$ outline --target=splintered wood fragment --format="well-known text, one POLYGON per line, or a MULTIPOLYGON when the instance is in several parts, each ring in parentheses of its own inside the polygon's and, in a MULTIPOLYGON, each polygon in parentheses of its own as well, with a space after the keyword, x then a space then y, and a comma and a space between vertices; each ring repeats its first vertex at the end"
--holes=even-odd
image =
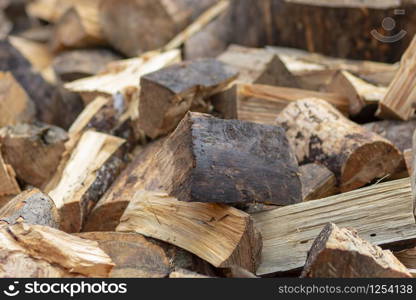
POLYGON ((29 225, 24 223, 21 223, 10 226, 4 226, 0 227, 0 256, 2 260, 2 267, 0 270, 0 277, 23 277, 27 278, 64 277, 107 277, 114 265, 108 255, 100 249, 97 242, 87 240, 71 235, 50 227, 38 225, 29 225))
POLYGON ((354 227, 363 238, 376 245, 388 245, 399 241, 414 240, 416 236, 416 228, 413 210, 412 195, 409 178, 400 180, 383 183, 335 196, 285 207, 253 215, 256 226, 261 232, 263 239, 262 263, 257 271, 257 275, 263 275, 296 270, 303 267, 309 250, 313 242, 327 223, 332 222, 341 227, 354 227))
POLYGON ((26 122, 30 122, 34 121, 36 112, 35 106, 34 104, 26 92, 15 78, 10 72, 0 72, 0 112, 1 110, 0 119, 0 127, 26 122))
POLYGON ((39 189, 30 189, 21 193, 11 200, 4 206, 0 210, 0 224, 5 224, 12 225, 23 222, 32 225, 39 225, 48 226, 54 228, 59 228, 60 220, 59 212, 50 197, 44 194, 39 189))
POLYGON ((327 92, 332 92, 340 94, 347 96, 350 102, 350 114, 355 115, 359 114, 366 106, 371 105, 377 105, 384 97, 387 91, 386 87, 379 87, 371 84, 355 76, 347 71, 339 71, 334 77, 332 81, 326 88, 327 92))
POLYGON ((83 225, 86 216, 100 198, 106 191, 120 172, 124 162, 118 157, 120 152, 117 152, 126 140, 120 138, 92 131, 87 131, 82 136, 79 142, 68 161, 61 165, 56 174, 47 185, 46 190, 55 203, 60 212, 64 217, 61 221, 61 229, 67 232, 79 232, 83 225))
POLYGON ((202 279, 213 278, 208 276, 207 276, 193 272, 188 270, 182 269, 176 269, 176 270, 172 272, 169 274, 169 278, 178 278, 197 279, 202 279))
POLYGON ((66 11, 70 9, 77 0, 35 0, 28 3, 26 7, 27 13, 32 17, 38 18, 51 23, 56 23, 62 16, 66 11))
POLYGON ((390 141, 401 151, 412 148, 412 140, 413 134, 416 129, 416 120, 412 120, 404 122, 402 121, 388 120, 369 123, 365 124, 362 126, 376 133, 390 141))
POLYGON ((312 163, 300 166, 300 171, 301 175, 300 177, 302 184, 303 201, 307 201, 319 199, 331 196, 337 193, 338 191, 336 178, 333 172, 332 172, 325 167, 319 164, 312 163))
POLYGON ((411 148, 403 151, 404 161, 405 159, 406 168, 410 177, 411 173, 412 175, 413 165, 413 150, 411 148))
POLYGON ((416 269, 416 249, 415 247, 413 248, 407 249, 400 251, 395 252, 394 254, 398 260, 402 262, 407 268, 412 269, 416 269))
POLYGON ((261 203, 279 205, 287 205, 302 202, 302 194, 298 166, 295 156, 290 148, 282 127, 258 124, 233 120, 224 120, 215 118, 209 115, 189 112, 176 129, 150 161, 149 169, 143 175, 145 182, 145 189, 152 190, 162 190, 182 201, 232 204, 243 203, 261 203))
POLYGON ((100 0, 90 0, 88 1, 78 1, 68 10, 64 13, 56 24, 54 32, 50 43, 53 51, 57 52, 65 49, 90 47, 107 45, 99 20, 99 10, 100 0))
POLYGON ((53 61, 53 68, 57 76, 64 82, 73 81, 83 78, 96 75, 104 69, 107 64, 113 61, 122 59, 120 57, 111 51, 103 49, 82 49, 78 50, 74 50, 65 52, 57 55, 53 61))
POLYGON ((259 278, 254 274, 242 268, 237 266, 233 266, 233 267, 226 269, 225 268, 223 272, 225 275, 225 277, 230 278, 241 278, 239 279, 246 278, 259 278))
POLYGON ((390 119, 409 120, 415 111, 414 104, 416 100, 416 78, 414 75, 414 71, 416 64, 416 35, 412 41, 409 47, 403 55, 399 69, 394 79, 390 85, 384 99, 379 104, 379 108, 376 115, 381 118, 390 119))
POLYGON ((277 55, 264 49, 248 48, 236 45, 231 45, 224 53, 217 57, 218 60, 235 68, 237 72, 239 72, 238 82, 249 84, 265 84, 274 86, 289 87, 296 88, 300 86, 297 80, 286 67, 277 55))
POLYGON ((412 140, 412 160, 410 177, 411 179, 411 183, 413 195, 413 211, 415 215, 415 219, 416 217, 416 132, 415 130, 412 140))
POLYGON ((117 230, 121 232, 135 232, 167 242, 187 250, 219 268, 229 267, 235 265, 243 267, 250 271, 254 271, 258 263, 261 250, 261 237, 256 231, 249 215, 234 208, 216 204, 194 203, 179 201, 163 192, 152 192, 143 190, 137 192, 124 213, 117 230))
POLYGON ((81 94, 82 98, 87 104, 100 95, 112 96, 118 93, 122 94, 127 102, 132 102, 134 98, 138 98, 140 77, 146 74, 154 72, 171 64, 176 63, 181 61, 180 50, 172 50, 166 52, 148 57, 142 57, 119 61, 111 63, 105 70, 98 75, 77 80, 66 84, 65 88, 72 92, 81 94))
POLYGON ((181 31, 194 20, 206 9, 216 2, 216 0, 179 0, 173 1, 151 0, 126 0, 122 1, 114 0, 105 0, 101 2, 100 11, 100 23, 102 27, 106 38, 113 47, 129 57, 135 56, 147 51, 158 49, 164 46, 181 31), (130 21, 135 19, 135 23, 130 21))
POLYGON ((383 251, 380 247, 371 245, 369 242, 360 238, 354 229, 338 228, 335 224, 331 223, 326 225, 313 244, 309 252, 304 269, 302 273, 302 277, 317 278, 412 278, 406 267, 388 250, 383 251))
MULTIPOLYGON (((4 161, 2 156, 0 152, 0 196, 3 196, 16 195, 20 193, 20 188, 16 180, 16 175, 12 167, 4 162, 4 161)), ((6 201, 8 200, 7 198, 6 201)))
POLYGON ((402 162, 403 157, 400 151, 389 141, 349 120, 324 100, 312 98, 297 101, 288 105, 277 117, 277 123, 286 129, 288 139, 296 154, 298 160, 301 164, 317 162, 323 164, 336 175, 341 192, 346 192, 363 186, 375 179, 394 174, 402 162))
POLYGON ((201 59, 171 66, 150 74, 143 76, 140 83, 141 87, 139 110, 140 115, 138 125, 150 138, 155 138, 169 133, 174 130, 180 121, 190 109, 206 112, 210 106, 203 100, 223 90, 237 77, 237 73, 221 62, 214 59, 201 59))
POLYGON ((40 188, 50 180, 55 173, 65 149, 65 143, 68 138, 67 133, 59 127, 38 123, 32 125, 26 124, 19 124, 14 126, 10 126, 0 129, 0 136, 1 152, 5 161, 13 167, 16 173, 18 179, 27 184, 40 188))

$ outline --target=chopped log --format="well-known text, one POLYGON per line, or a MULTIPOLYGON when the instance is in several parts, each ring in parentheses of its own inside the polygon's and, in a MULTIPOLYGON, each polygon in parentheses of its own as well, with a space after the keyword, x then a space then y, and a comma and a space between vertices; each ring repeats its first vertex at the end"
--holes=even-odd
POLYGON ((88 1, 76 1, 74 5, 62 15, 57 23, 56 23, 54 32, 50 44, 51 48, 54 52, 58 52, 67 49, 101 46, 107 45, 99 20, 99 7, 101 0, 90 0, 88 1))
POLYGON ((383 87, 378 87, 366 82, 363 80, 355 76, 347 71, 339 71, 334 77, 332 81, 326 88, 327 91, 345 95, 347 96, 350 102, 350 115, 357 115, 363 111, 364 107, 371 105, 377 105, 384 97, 387 91, 387 89, 383 87))
POLYGON ((109 65, 98 75, 74 81, 65 85, 65 88, 72 92, 81 94, 81 95, 86 104, 92 101, 99 95, 112 96, 121 93, 127 103, 132 102, 136 97, 138 100, 139 89, 138 82, 140 82, 140 77, 149 73, 154 72, 171 64, 179 62, 181 59, 179 50, 172 50, 163 53, 148 57, 142 57, 114 62, 109 65))
MULTIPOLYGON (((20 188, 16 180, 15 176, 16 176, 15 172, 11 166, 5 163, 1 154, 0 152, 0 196, 4 197, 5 196, 14 195, 12 196, 19 194, 20 192, 20 188)), ((9 200, 10 199, 5 199, 5 201, 9 200)))
POLYGON ((414 247, 412 248, 403 250, 395 252, 394 253, 394 254, 398 260, 404 264, 407 268, 412 269, 416 269, 416 248, 414 247))
POLYGON ((100 24, 102 27, 106 38, 113 47, 128 56, 132 57, 148 51, 160 48, 166 44, 177 34, 200 15, 203 11, 212 5, 218 0, 178 0, 171 2, 156 0, 127 0, 123 1, 113 0, 105 0, 101 2, 100 11, 100 24), (135 23, 130 21, 135 19, 135 23))
POLYGON ((410 240, 414 242, 416 237, 416 227, 412 210, 412 196, 409 179, 400 180, 382 183, 365 188, 319 200, 311 201, 256 214, 253 215, 256 227, 260 230, 263 240, 262 262, 257 271, 257 275, 263 275, 296 270, 303 267, 306 259, 307 252, 322 229, 328 222, 332 222, 341 227, 354 227, 363 238, 376 245, 386 245, 401 241, 410 240))
MULTIPOLYGON (((276 124, 276 116, 289 104, 300 99, 309 98, 317 98, 325 100, 333 105, 343 113, 348 114, 349 110, 349 103, 347 98, 338 94, 326 93, 305 90, 277 87, 262 85, 238 85, 237 102, 237 118, 240 120, 253 122, 272 125, 276 124)), ((224 99, 224 101, 230 101, 230 99, 224 99)))
POLYGON ((4 206, 0 210, 0 224, 14 225, 23 222, 27 224, 48 226, 54 228, 58 228, 60 223, 60 216, 55 204, 50 197, 44 194, 39 189, 30 189, 21 193, 11 200, 4 206))
POLYGON ((0 278, 6 278, 25 277, 25 278, 66 277, 107 277, 114 265, 109 256, 100 249, 97 242, 85 240, 65 233, 50 227, 37 225, 31 225, 20 223, 12 226, 4 226, 0 227, 0 238, 2 242, 0 246, 0 256, 2 260, 2 267, 0 271, 0 278))
POLYGON ((404 161, 405 159, 406 168, 408 172, 408 176, 410 176, 412 173, 413 167, 412 163, 413 157, 413 151, 411 148, 403 151, 404 161))
POLYGON ((261 250, 261 237, 255 230, 249 215, 234 208, 216 204, 194 203, 183 202, 169 196, 163 192, 151 192, 143 190, 137 192, 124 213, 117 230, 121 232, 135 232, 170 243, 187 250, 219 268, 229 267, 235 265, 243 267, 250 271, 255 271, 261 250))
POLYGON ((67 133, 61 128, 44 124, 37 123, 32 125, 25 124, 21 124, 14 126, 10 126, 0 129, 0 134, 1 152, 5 161, 12 166, 16 173, 18 179, 25 183, 36 187, 41 188, 50 180, 55 173, 65 149, 64 145, 68 138, 67 133))
POLYGON ((148 170, 139 176, 144 178, 146 190, 162 190, 182 201, 232 204, 245 203, 261 203, 279 205, 287 205, 302 202, 302 194, 297 161, 288 144, 283 128, 233 120, 221 120, 205 114, 195 113, 188 113, 178 126, 174 133, 169 137, 158 152, 150 160, 148 170))
POLYGON ((308 255, 304 269, 302 273, 302 277, 317 278, 412 278, 406 267, 388 250, 383 251, 380 247, 371 245, 369 242, 360 238, 354 229, 338 228, 334 223, 328 223, 324 228, 314 242, 308 255))
POLYGON ((62 82, 74 81, 82 78, 96 75, 103 70, 108 63, 121 59, 122 58, 110 50, 102 49, 83 49, 79 50, 75 50, 64 52, 56 56, 53 62, 53 69, 62 82))
POLYGON ((400 152, 391 142, 345 118, 341 113, 325 101, 320 99, 310 98, 291 103, 280 113, 277 119, 277 123, 286 129, 287 136, 292 147, 295 151, 298 160, 301 164, 318 162, 324 165, 336 175, 341 192, 346 192, 363 186, 377 178, 382 178, 389 174, 394 174, 402 162, 403 157, 400 152))
POLYGON ((95 204, 105 192, 120 172, 124 164, 122 160, 119 156, 122 155, 118 150, 125 141, 120 138, 92 131, 87 131, 82 136, 77 146, 68 161, 63 161, 57 171, 56 174, 48 184, 46 190, 55 203, 62 216, 66 216, 61 221, 61 229, 67 232, 73 233, 81 230, 86 217, 95 204))
POLYGON ((35 106, 34 104, 26 92, 22 87, 16 80, 14 76, 9 72, 0 72, 0 112, 1 110, 0 119, 0 127, 11 125, 24 122, 31 122, 34 120, 36 111, 35 110, 35 106))
POLYGON ((307 164, 300 167, 300 171, 301 175, 300 178, 302 183, 302 187, 303 201, 315 200, 331 196, 337 194, 338 190, 336 186, 336 178, 333 172, 332 172, 325 167, 319 164, 311 163, 312 164, 307 164))
POLYGON ((414 113, 415 109, 413 105, 416 100, 416 79, 412 76, 416 63, 416 35, 412 41, 409 47, 403 55, 401 61, 400 67, 394 79, 390 85, 384 99, 379 104, 379 108, 376 115, 381 118, 391 119, 408 120, 414 113))
POLYGON ((77 0, 34 0, 27 4, 26 9, 28 13, 31 17, 38 18, 45 21, 52 23, 58 22, 60 18, 64 15, 66 11, 70 9, 77 0))
POLYGON ((416 132, 415 130, 412 140, 412 166, 410 175, 412 188, 413 196, 413 211, 416 219, 416 132))
POLYGON ((252 84, 265 84, 274 86, 289 87, 296 88, 300 86, 297 80, 288 70, 285 65, 276 54, 273 53, 264 49, 249 48, 236 45, 231 45, 224 53, 217 57, 218 60, 233 67, 239 74, 237 81, 241 83, 252 84))
POLYGON ((176 270, 172 272, 169 274, 169 278, 178 278, 197 279, 202 279, 213 278, 208 276, 207 276, 193 272, 188 270, 182 269, 176 269, 176 270))
POLYGON ((386 120, 370 123, 364 124, 363 127, 372 131, 392 142, 398 149, 402 151, 412 148, 412 140, 413 134, 416 129, 416 120, 412 120, 404 122, 402 121, 386 120))
POLYGON ((236 266, 226 269, 224 269, 225 277, 230 278, 241 278, 239 279, 246 278, 259 278, 251 272, 248 271, 240 267, 236 266))
POLYGON ((140 83, 141 88, 139 108, 140 106, 140 116, 138 121, 138 125, 149 137, 154 138, 165 135, 174 130, 180 121, 190 109, 205 112, 208 110, 208 104, 204 100, 226 88, 238 75, 224 64, 214 59, 202 59, 171 66, 147 75, 143 76, 140 83))

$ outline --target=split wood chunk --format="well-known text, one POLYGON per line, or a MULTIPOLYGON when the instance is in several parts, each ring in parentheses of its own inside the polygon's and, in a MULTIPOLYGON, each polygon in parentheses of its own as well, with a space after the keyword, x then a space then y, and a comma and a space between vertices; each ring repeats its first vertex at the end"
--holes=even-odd
POLYGON ((355 76, 347 71, 339 71, 334 77, 332 81, 326 88, 327 91, 345 95, 347 96, 350 102, 350 115, 358 115, 366 106, 373 105, 377 105, 384 97, 388 89, 384 87, 379 87, 371 84, 355 76))
POLYGON ((412 140, 412 160, 410 178, 411 178, 411 182, 413 197, 413 211, 416 219, 416 132, 415 130, 412 140))
POLYGON ((77 80, 82 78, 96 75, 103 70, 108 63, 121 59, 122 58, 109 50, 103 49, 82 49, 80 50, 74 50, 65 52, 57 55, 53 61, 53 68, 56 74, 60 79, 60 80, 65 82, 77 80))
MULTIPOLYGON (((0 196, 4 197, 5 196, 16 195, 20 193, 20 188, 16 180, 16 176, 15 172, 11 166, 5 163, 1 154, 0 152, 0 196)), ((6 202, 9 199, 5 199, 6 202)))
POLYGON ((208 276, 207 276, 193 272, 188 270, 182 269, 176 269, 176 270, 172 272, 169 274, 169 278, 178 278, 197 279, 202 279, 213 278, 208 276))
POLYGON ((259 278, 254 274, 240 267, 236 266, 226 269, 224 269, 224 273, 225 277, 230 278, 241 278, 239 279, 246 278, 259 278))
POLYGON ((403 151, 404 161, 405 159, 406 168, 408 172, 408 176, 410 176, 412 174, 413 166, 413 151, 411 148, 403 151))
POLYGON ((149 137, 154 138, 165 135, 174 130, 180 121, 190 109, 204 112, 208 112, 209 106, 204 100, 217 93, 225 89, 231 82, 235 80, 238 74, 232 70, 226 65, 214 59, 201 59, 171 66, 150 74, 143 76, 140 83, 141 87, 139 110, 140 115, 138 125, 149 137))
POLYGON ((0 116, 0 127, 11 125, 24 122, 31 122, 35 119, 36 109, 34 104, 26 92, 19 83, 10 72, 0 72, 0 111, 2 112, 0 116))
MULTIPOLYGON (((309 98, 317 98, 322 99, 330 103, 347 116, 349 112, 349 103, 347 98, 341 95, 335 94, 288 88, 277 87, 265 85, 247 85, 243 84, 238 86, 237 99, 237 106, 237 118, 241 120, 272 125, 276 124, 276 117, 289 104, 300 99, 309 98)), ((230 99, 224 99, 224 102, 232 100, 230 99)))
POLYGON ((398 260, 404 264, 407 268, 412 269, 416 269, 416 249, 414 246, 413 248, 407 249, 400 251, 394 252, 394 254, 398 260))
POLYGON ((5 224, 12 225, 23 222, 27 224, 48 226, 54 228, 59 228, 60 220, 59 213, 53 201, 46 195, 37 189, 29 189, 16 196, 0 209, 0 224, 5 223, 5 224))
POLYGON ((341 227, 351 227, 356 229, 361 236, 373 244, 378 245, 388 245, 399 241, 414 240, 416 236, 416 227, 413 212, 412 196, 409 178, 400 180, 382 183, 336 196, 280 208, 270 211, 259 213, 252 216, 263 237, 263 243, 262 262, 257 271, 257 275, 263 275, 296 270, 303 267, 306 259, 307 253, 313 242, 327 223, 332 222, 341 227))
POLYGON ((333 172, 332 172, 325 167, 319 164, 311 163, 312 164, 307 164, 300 167, 301 179, 302 185, 303 201, 315 200, 331 196, 338 193, 338 189, 336 186, 336 178, 333 172))
POLYGON ((354 229, 338 228, 335 224, 331 223, 326 225, 311 247, 302 275, 302 277, 319 278, 411 278, 412 276, 404 265, 388 250, 383 251, 380 247, 371 245, 370 243, 360 238, 354 229))
POLYGON ((46 25, 37 25, 33 27, 27 29, 21 32, 19 32, 17 36, 27 40, 33 41, 39 43, 47 44, 51 38, 53 30, 53 26, 52 24, 48 24, 46 25))
POLYGON ((31 17, 38 18, 51 23, 56 23, 64 14, 68 10, 72 7, 77 0, 34 0, 27 4, 26 9, 27 12, 31 17))
POLYGON ((224 53, 217 57, 218 60, 233 67, 239 73, 238 82, 249 84, 265 84, 274 86, 289 87, 296 88, 300 86, 297 80, 286 67, 277 55, 264 49, 249 48, 236 45, 231 45, 224 53))
POLYGON ((174 1, 152 0, 126 0, 122 1, 114 0, 105 0, 101 2, 100 11, 100 24, 102 27, 106 38, 113 47, 126 55, 132 57, 147 51, 158 49, 166 44, 205 10, 215 3, 218 0, 178 0, 174 1), (135 23, 130 21, 135 19, 135 23))
POLYGON ((414 70, 416 63, 416 35, 412 41, 409 47, 403 55, 401 61, 400 68, 391 84, 390 85, 384 99, 379 104, 379 108, 377 112, 377 116, 386 119, 390 119, 409 120, 415 111, 414 104, 416 100, 416 80, 414 74, 414 70))
POLYGON ((108 277, 114 265, 108 255, 98 247, 98 243, 94 241, 90 241, 76 237, 50 227, 38 225, 31 225, 21 223, 11 226, 4 226, 0 227, 0 255, 2 262, 2 267, 0 271, 0 277, 71 277, 108 277))
POLYGON ((416 120, 412 120, 404 122, 403 121, 385 120, 386 121, 381 121, 365 124, 362 126, 376 133, 390 141, 401 151, 412 148, 412 140, 413 134, 416 129, 416 120))
POLYGON ((145 177, 145 188, 149 190, 162 190, 182 201, 232 204, 243 203, 261 203, 279 205, 287 205, 302 202, 302 195, 298 164, 286 138, 283 128, 234 120, 221 120, 205 114, 195 113, 188 113, 177 128, 151 160, 149 168, 145 177))
POLYGON ((261 237, 256 231, 249 215, 234 208, 216 204, 190 203, 179 201, 162 192, 152 192, 143 190, 137 192, 124 213, 117 230, 121 232, 135 232, 173 244, 191 252, 218 268, 223 268, 238 265, 252 272, 256 269, 262 244, 261 237))
POLYGON ((120 172, 124 164, 122 160, 118 157, 118 151, 125 141, 120 138, 92 131, 87 131, 82 136, 77 146, 73 151, 69 160, 60 165, 55 177, 48 183, 46 190, 55 203, 62 216, 66 216, 61 220, 61 229, 67 232, 79 232, 82 228, 86 216, 100 198, 106 191, 120 172))
POLYGON ((277 123, 285 128, 287 136, 292 147, 295 151, 298 161, 302 164, 314 162, 321 163, 335 174, 342 192, 350 191, 363 186, 377 178, 382 178, 387 175, 394 174, 402 162, 403 157, 400 152, 391 142, 347 119, 338 111, 324 100, 314 98, 310 98, 291 103, 278 115, 277 123))
POLYGON ((99 20, 99 10, 100 0, 89 0, 87 1, 78 1, 68 10, 64 13, 56 24, 54 32, 50 43, 51 49, 55 52, 61 51, 65 49, 79 48, 101 46, 107 45, 99 20))
POLYGON ((143 75, 154 72, 160 69, 181 61, 181 54, 179 50, 173 50, 149 56, 118 61, 111 63, 99 74, 94 76, 81 79, 66 84, 65 87, 70 91, 81 95, 85 103, 91 102, 98 96, 107 96, 111 97, 121 92, 127 103, 133 102, 135 99, 138 103, 139 89, 138 83, 143 75))
POLYGON ((18 179, 30 185, 40 188, 50 180, 55 173, 65 149, 65 143, 68 138, 67 133, 61 128, 44 124, 37 123, 32 125, 26 124, 21 124, 5 127, 0 130, 0 142, 2 145, 0 150, 3 155, 5 161, 13 167, 16 173, 18 179))

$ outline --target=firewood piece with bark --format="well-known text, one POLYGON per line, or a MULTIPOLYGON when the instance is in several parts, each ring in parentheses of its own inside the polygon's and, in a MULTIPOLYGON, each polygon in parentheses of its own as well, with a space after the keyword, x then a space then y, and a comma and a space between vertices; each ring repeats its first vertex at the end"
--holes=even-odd
POLYGON ((69 159, 60 164, 55 176, 51 179, 46 188, 46 190, 55 203, 60 212, 63 217, 61 221, 61 229, 68 233, 80 232, 86 217, 89 212, 100 198, 106 191, 120 172, 124 164, 121 156, 123 151, 121 147, 125 141, 124 139, 92 131, 87 131, 82 136, 78 144, 69 159))
POLYGON ((219 61, 214 59, 202 59, 174 65, 142 77, 140 82, 141 88, 139 108, 140 114, 138 125, 149 137, 154 138, 165 135, 174 130, 180 121, 190 109, 205 112, 209 111, 209 106, 204 100, 226 88, 238 75, 226 65, 219 61))
POLYGON ((265 84, 274 86, 289 87, 296 88, 300 86, 297 80, 286 67, 277 55, 264 49, 249 48, 236 45, 231 45, 226 51, 217 57, 218 60, 233 67, 239 74, 237 81, 242 83, 251 84, 265 84))
POLYGON ((209 115, 197 113, 188 113, 177 128, 151 160, 148 172, 145 176, 145 189, 152 190, 162 190, 182 201, 231 204, 246 203, 261 203, 279 205, 287 205, 302 202, 302 195, 298 164, 286 138, 283 128, 234 120, 224 120, 215 118, 209 115))
MULTIPOLYGON (((1 154, 0 152, 0 195, 1 197, 12 196, 16 195, 20 193, 20 188, 16 180, 16 176, 15 172, 11 166, 5 163, 1 154)), ((8 197, 4 200, 6 202, 11 199, 7 199, 8 197)))
POLYGON ((256 226, 262 234, 263 242, 262 262, 257 271, 257 275, 262 275, 293 271, 303 267, 306 259, 306 255, 313 242, 327 223, 332 222, 341 227, 354 227, 362 237, 375 245, 388 246, 399 242, 412 244, 416 235, 416 227, 413 212, 412 193, 409 178, 400 180, 383 183, 346 193, 322 199, 302 203, 252 215, 256 226))
POLYGON ((337 182, 334 173, 329 170, 325 167, 319 164, 314 163, 310 163, 300 167, 301 179, 302 185, 303 201, 315 200, 331 196, 337 193, 338 189, 336 186, 337 182))
POLYGON ((395 77, 390 85, 384 99, 379 104, 379 108, 377 112, 377 116, 384 119, 390 119, 409 120, 415 111, 414 104, 416 100, 416 80, 413 75, 413 71, 416 65, 416 35, 412 41, 409 47, 403 55, 401 61, 400 67, 395 77))
POLYGON ((39 190, 34 188, 25 191, 16 196, 0 209, 0 224, 4 224, 13 225, 21 222, 32 225, 39 225, 48 226, 54 228, 59 228, 60 220, 60 216, 55 204, 50 197, 44 194, 39 190))
POLYGON ((234 208, 216 204, 194 203, 179 201, 163 192, 154 192, 143 190, 137 192, 124 213, 117 230, 121 232, 135 232, 170 243, 187 250, 219 268, 229 267, 235 265, 243 267, 250 271, 254 271, 259 261, 262 243, 261 237, 256 231, 249 215, 234 208))
POLYGON ((36 112, 35 106, 31 99, 26 92, 19 83, 10 72, 0 72, 0 112, 1 110, 0 119, 0 127, 21 123, 34 121, 36 112))
POLYGON ((323 100, 314 98, 297 101, 287 106, 278 116, 277 123, 286 129, 288 139, 296 154, 298 160, 301 164, 317 162, 323 164, 336 175, 341 192, 346 192, 363 186, 377 178, 382 178, 389 174, 394 174, 403 160, 402 154, 391 142, 351 121, 346 118, 330 104, 323 100))
POLYGON ((353 229, 343 228, 338 228, 333 222, 326 225, 313 244, 309 252, 304 269, 302 273, 302 277, 317 278, 411 278, 412 276, 404 265, 388 250, 382 250, 379 246, 374 246, 359 237, 357 231, 353 229))
POLYGON ((106 38, 113 47, 129 57, 135 56, 147 51, 154 50, 160 48, 166 44, 205 10, 218 1, 216 0, 179 0, 173 1, 149 0, 126 0, 122 1, 114 0, 105 0, 101 2, 100 11, 100 23, 106 38))
POLYGON ((14 168, 18 179, 25 183, 36 187, 41 188, 50 180, 55 173, 65 149, 65 143, 68 138, 67 134, 62 128, 39 123, 31 125, 27 124, 21 124, 5 127, 0 130, 0 142, 2 145, 0 150, 3 155, 4 160, 14 168))
POLYGON ((0 246, 0 256, 2 260, 2 266, 0 273, 0 278, 11 277, 26 277, 30 278, 61 277, 107 277, 114 265, 109 256, 99 248, 97 242, 79 238, 50 227, 38 225, 29 225, 24 223, 20 223, 10 226, 4 226, 0 227, 0 239, 2 242, 0 246))

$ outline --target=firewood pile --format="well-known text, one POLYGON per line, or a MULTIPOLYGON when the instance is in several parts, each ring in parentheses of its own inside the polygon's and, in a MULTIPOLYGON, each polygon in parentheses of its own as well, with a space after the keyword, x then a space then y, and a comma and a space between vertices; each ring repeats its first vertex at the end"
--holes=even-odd
POLYGON ((1 260, 0 277, 133 277, 138 278, 283 277, 412 277, 416 272, 416 227, 414 203, 416 168, 413 162, 413 135, 415 130, 416 74, 416 3, 407 0, 396 27, 404 27, 407 33, 394 43, 379 41, 373 30, 386 37, 387 24, 398 11, 397 1, 259 0, 1 0, 0 5, 0 252, 1 260))

